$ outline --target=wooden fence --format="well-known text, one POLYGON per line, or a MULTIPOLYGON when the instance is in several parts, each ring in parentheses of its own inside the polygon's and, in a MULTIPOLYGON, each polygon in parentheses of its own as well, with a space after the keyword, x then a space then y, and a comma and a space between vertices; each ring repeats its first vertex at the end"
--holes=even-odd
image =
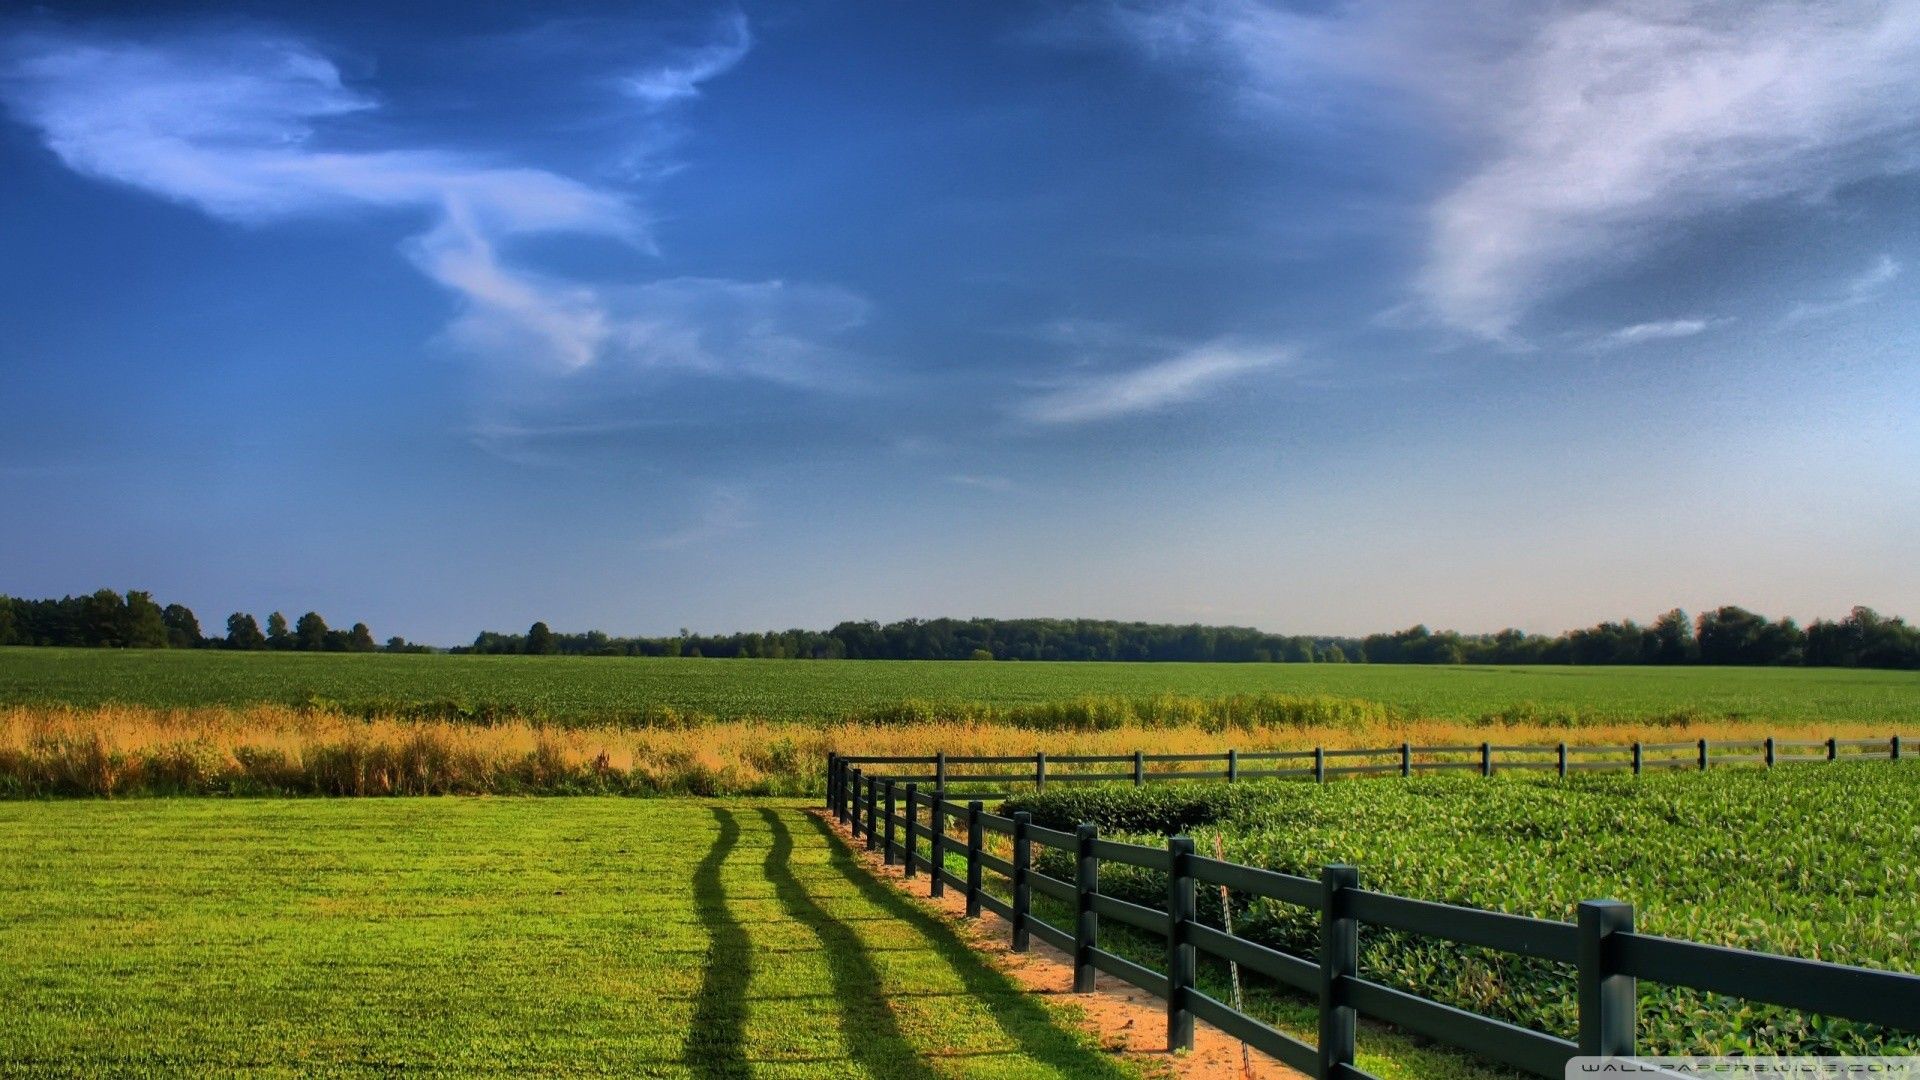
POLYGON ((1574 1056, 1632 1057, 1635 1053, 1636 987, 1640 979, 1920 1034, 1920 976, 1839 965, 1635 933, 1632 905, 1612 900, 1583 901, 1572 924, 1365 891, 1352 866, 1326 866, 1317 880, 1201 856, 1188 836, 1170 836, 1164 848, 1105 840, 1090 823, 1070 833, 1035 825, 1026 811, 1008 817, 989 813, 980 794, 951 798, 950 787, 969 783, 1130 782, 1294 776, 1315 777, 1470 767, 1489 775, 1498 768, 1601 768, 1706 767, 1734 760, 1771 765, 1792 760, 1901 759, 1901 739, 1660 744, 1625 747, 1414 747, 1181 755, 1110 755, 1059 757, 836 757, 828 761, 828 807, 853 836, 916 879, 924 871, 933 896, 962 889, 969 917, 990 910, 1010 923, 1013 950, 1024 952, 1035 937, 1070 954, 1077 992, 1092 991, 1096 972, 1107 972, 1166 1001, 1169 1047, 1191 1049, 1195 1019, 1203 1020, 1313 1078, 1373 1078, 1355 1065, 1356 1021, 1364 1015, 1540 1077, 1561 1078, 1574 1056), (1576 1038, 1540 1032, 1446 1005, 1363 977, 1359 964, 1359 931, 1364 924, 1573 966, 1579 1019, 1576 1038), (1318 958, 1297 957, 1227 933, 1198 919, 1197 890, 1203 884, 1318 911, 1320 928, 1318 958), (1319 1032, 1312 1045, 1212 997, 1195 985, 1200 956, 1229 962, 1319 1000, 1319 1032), (1101 863, 1117 863, 1165 874, 1168 885, 1166 911, 1100 893, 1101 863), (1165 939, 1164 971, 1150 968, 1100 946, 1103 918, 1165 939), (1034 845, 1071 854, 1075 871, 1072 882, 1034 870, 1034 845), (1071 907, 1072 927, 1053 926, 1032 912, 1035 891, 1071 907), (1048 773, 1049 765, 1131 765, 1128 771, 1048 773), (1329 766, 1327 760, 1361 756, 1396 757, 1388 766, 1329 766), (1632 755, 1620 764, 1572 759, 1574 754, 1612 751, 1632 755), (1259 768, 1258 763, 1311 757, 1311 768, 1259 768), (931 767, 932 773, 869 774, 875 767, 931 767), (988 851, 988 833, 1006 837, 1009 859, 988 851), (1006 881, 1006 899, 983 887, 987 871, 1006 881), (954 765, 1002 768, 985 774, 950 773, 954 765), (1513 762, 1511 755, 1547 755, 1553 760, 1513 762), (1031 763, 1034 771, 1006 772, 1004 766, 1031 763), (1149 763, 1182 766, 1155 774, 1149 763), (1452 762, 1448 755, 1473 754, 1475 760, 1452 762), (1220 760, 1225 771, 1195 768, 1220 760), (1813 747, 1821 754, 1781 753, 1813 747))

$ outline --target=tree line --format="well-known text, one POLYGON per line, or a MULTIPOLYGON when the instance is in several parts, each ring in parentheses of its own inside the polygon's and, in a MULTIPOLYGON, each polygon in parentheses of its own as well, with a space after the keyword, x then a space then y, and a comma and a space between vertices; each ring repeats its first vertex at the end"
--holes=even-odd
POLYGON ((1431 630, 1424 625, 1361 637, 1275 635, 1251 628, 1056 619, 911 619, 892 623, 844 622, 827 631, 799 630, 702 636, 683 630, 675 637, 614 637, 602 632, 557 633, 538 621, 524 635, 483 631, 471 645, 451 651, 484 654, 687 656, 739 658, 1182 661, 1274 663, 1309 662, 1339 663, 1814 666, 1920 669, 1920 628, 1861 606, 1839 620, 1816 620, 1803 629, 1791 617, 1774 620, 1736 606, 1723 606, 1693 618, 1676 608, 1643 625, 1632 620, 1608 622, 1551 636, 1508 629, 1487 635, 1431 630))
POLYGON ((226 619, 226 636, 206 636, 193 610, 178 603, 161 606, 149 592, 102 589, 85 596, 32 600, 0 595, 0 645, 58 646, 113 648, 213 648, 321 652, 430 651, 394 636, 383 646, 377 645, 367 624, 358 621, 349 629, 333 629, 318 612, 306 612, 290 625, 284 613, 270 613, 264 631, 251 613, 235 612, 226 619))
MULTIPOLYGON (((1319 663, 1829 666, 1920 669, 1920 628, 1861 606, 1839 620, 1816 620, 1803 629, 1791 618, 1773 620, 1736 606, 1724 606, 1692 618, 1676 608, 1643 625, 1632 620, 1602 623, 1552 636, 1507 629, 1489 635, 1430 630, 1425 625, 1362 637, 1277 635, 1251 628, 1077 619, 912 619, 895 622, 847 621, 827 629, 702 635, 683 630, 673 637, 615 637, 599 631, 560 634, 538 621, 524 635, 485 631, 455 653, 602 656, 672 656, 738 658, 1319 663)), ((86 596, 31 600, 0 595, 0 645, 359 652, 432 652, 397 636, 378 646, 365 622, 337 630, 311 610, 290 624, 281 612, 270 613, 263 629, 252 614, 237 611, 227 618, 225 636, 205 636, 194 613, 182 604, 160 605, 149 592, 102 589, 86 596)))

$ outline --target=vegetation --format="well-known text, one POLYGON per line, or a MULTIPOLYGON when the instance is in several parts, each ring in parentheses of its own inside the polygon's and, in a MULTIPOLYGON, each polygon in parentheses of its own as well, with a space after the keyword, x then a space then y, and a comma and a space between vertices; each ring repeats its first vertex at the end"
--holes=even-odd
MULTIPOLYGON (((1696 723, 1680 727, 1606 724, 1572 730, 1523 723, 1468 727, 1442 721, 1380 728, 1366 723, 1336 725, 1313 719, 1343 715, 1338 703, 1302 699, 1294 721, 1241 728, 1217 722, 1171 722, 1181 699, 1171 699, 1165 724, 1045 731, 996 724, 912 722, 894 724, 733 721, 686 717, 683 725, 559 727, 508 721, 493 724, 353 717, 335 711, 278 707, 172 710, 120 706, 0 708, 0 797, 157 795, 714 794, 790 795, 823 791, 826 753, 1027 755, 1042 747, 1054 754, 1185 753, 1397 744, 1403 738, 1430 745, 1478 742, 1550 744, 1558 740, 1615 745, 1630 741, 1751 738, 1772 729, 1741 723, 1696 723)), ((1887 727, 1844 724, 1807 731, 1803 735, 1885 738, 1887 727)), ((1268 715, 1278 718, 1282 701, 1273 701, 1268 715)), ((1202 718, 1206 702, 1189 702, 1202 718)))
POLYGON ((812 818, 789 803, 475 800, 320 802, 198 800, 0 805, 0 897, 16 916, 0 921, 0 1075, 371 1075, 380 1074, 695 1077, 1065 1077, 1115 1080, 1136 1075, 988 965, 945 924, 872 879, 812 818))
POLYGON ((1920 675, 1909 672, 1828 669, 1660 667, 1503 668, 1393 665, 1284 665, 922 662, 831 664, 768 660, 748 664, 686 659, 639 659, 614 663, 584 658, 478 657, 50 649, 0 649, 0 705, 306 706, 364 716, 497 722, 516 719, 565 724, 674 724, 720 719, 1017 724, 1056 730, 1140 722, 1183 722, 1182 710, 1220 717, 1229 707, 1190 699, 1332 698, 1365 710, 1369 722, 1404 723, 1427 719, 1473 724, 1531 723, 1568 727, 1605 723, 1693 723, 1739 721, 1775 726, 1872 722, 1888 729, 1911 719, 1920 705, 1920 675), (1178 708, 1172 717, 1157 704, 1170 701, 1178 708))
MULTIPOLYGON (((377 647, 366 623, 357 623, 347 630, 331 629, 317 612, 306 612, 290 630, 285 616, 279 612, 270 613, 264 633, 253 615, 238 611, 227 617, 225 638, 204 637, 194 612, 179 603, 160 607, 148 592, 101 589, 84 597, 69 596, 56 600, 25 600, 0 595, 0 645, 145 649, 185 649, 217 647, 245 651, 265 650, 327 652, 373 652, 377 647)), ((397 637, 388 641, 387 651, 423 651, 397 637)))
MULTIPOLYGON (((1533 777, 1438 777, 1341 783, 1322 788, 1274 783, 1170 793, 1163 789, 1065 787, 1008 804, 1057 829, 1094 819, 1110 833, 1161 835, 1172 826, 1191 830, 1207 852, 1217 834, 1231 860, 1314 877, 1327 863, 1354 863, 1367 888, 1418 898, 1570 921, 1580 900, 1606 896, 1633 902, 1639 930, 1679 938, 1872 967, 1914 971, 1911 943, 1920 935, 1920 866, 1910 856, 1920 828, 1920 770, 1903 761, 1784 766, 1765 772, 1579 775, 1564 780, 1533 777)), ((1376 929, 1363 932, 1363 968, 1370 977, 1535 1029, 1570 1034, 1576 1025, 1569 972, 1560 966, 1376 929)), ((1640 994, 1640 1041, 1649 1051, 1676 1053, 1787 1052, 1835 1054, 1909 1054, 1920 1050, 1920 1040, 1881 1029, 1643 983, 1640 994)), ((1312 954, 1318 915, 1275 902, 1236 897, 1236 931, 1291 952, 1312 954)), ((1164 906, 1165 881, 1118 866, 1103 869, 1102 891, 1164 906)), ((1052 872, 1069 871, 1049 852, 1052 872)))
POLYGON ((1920 628, 1859 606, 1838 622, 1817 620, 1803 631, 1792 619, 1770 620, 1736 606, 1725 606, 1692 620, 1675 608, 1644 627, 1633 621, 1609 622, 1551 637, 1510 629, 1480 636, 1424 627, 1357 638, 1272 634, 1249 628, 1084 620, 915 619, 892 623, 843 622, 827 632, 800 630, 703 636, 684 631, 672 638, 613 637, 599 631, 558 635, 539 622, 525 636, 484 631, 464 653, 815 659, 1374 663, 1648 665, 1702 664, 1920 668, 1920 628))
MULTIPOLYGON (((1605 623, 1551 637, 1512 629, 1481 635, 1430 631, 1425 625, 1358 638, 1272 634, 1251 628, 1067 619, 912 619, 889 624, 845 621, 828 631, 798 630, 698 636, 684 629, 674 637, 615 637, 602 632, 556 633, 544 622, 535 622, 524 635, 484 631, 459 652, 486 654, 787 659, 1109 661, 1274 663, 1291 662, 1431 664, 1712 665, 1920 668, 1920 628, 1860 606, 1838 621, 1817 620, 1803 631, 1792 619, 1773 620, 1727 605, 1691 620, 1677 608, 1643 626, 1631 620, 1605 623)), ((161 609, 148 593, 102 590, 85 597, 27 601, 0 595, 0 645, 372 652, 378 647, 364 622, 347 631, 330 630, 317 612, 304 614, 290 632, 284 614, 271 613, 264 634, 251 613, 233 612, 224 638, 203 637, 194 613, 178 603, 161 609)), ((429 651, 395 636, 384 647, 387 652, 429 651)))

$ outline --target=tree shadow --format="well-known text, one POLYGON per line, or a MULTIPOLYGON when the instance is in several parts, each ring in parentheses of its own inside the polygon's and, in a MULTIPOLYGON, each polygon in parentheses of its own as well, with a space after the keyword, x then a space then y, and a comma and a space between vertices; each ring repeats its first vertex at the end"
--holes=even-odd
POLYGON ((711 807, 719 829, 712 846, 698 866, 692 878, 694 906, 710 937, 701 986, 681 1059, 695 1077, 711 1080, 749 1076, 751 1071, 743 1048, 747 1004, 746 995, 752 972, 752 956, 747 932, 729 908, 721 874, 723 865, 740 840, 740 828, 730 809, 711 807))
MULTIPOLYGON (((995 1022, 1027 1058, 1052 1066, 1067 1076, 1097 1080, 1135 1080, 1138 1076, 1064 1027, 1054 1012, 1003 973, 989 966, 948 924, 875 877, 859 863, 830 827, 816 815, 804 814, 805 819, 820 835, 829 853, 829 866, 852 884, 862 898, 881 911, 916 929, 959 977, 967 995, 984 1002, 995 1022)), ((772 826, 778 813, 761 809, 772 826)), ((851 948, 857 953, 863 948, 856 940, 851 948)), ((784 826, 779 827, 775 837, 785 836, 784 826)), ((818 910, 810 896, 806 902, 818 910)))

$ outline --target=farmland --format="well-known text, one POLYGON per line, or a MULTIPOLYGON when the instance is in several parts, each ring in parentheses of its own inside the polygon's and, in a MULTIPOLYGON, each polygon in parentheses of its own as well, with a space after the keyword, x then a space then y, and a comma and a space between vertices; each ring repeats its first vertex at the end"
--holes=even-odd
POLYGON ((0 998, 0 1075, 491 1075, 834 1078, 846 1076, 1080 1077, 1113 1080, 1135 1075, 971 953, 951 929, 873 881, 791 802, 576 800, 191 801, 0 804, 0 998))
POLYGON ((1896 724, 1920 711, 1920 672, 1840 669, 1668 667, 1487 667, 1308 664, 1190 664, 921 661, 817 661, 253 653, 0 648, 0 705, 138 705, 162 708, 319 704, 351 714, 425 718, 521 718, 567 723, 618 723, 652 718, 809 721, 880 718, 910 718, 990 720, 1007 711, 1079 699, 1280 694, 1368 701, 1390 717, 1472 723, 1493 720, 1558 723, 1726 720, 1793 725, 1828 723, 1896 724))
MULTIPOLYGON (((1911 856, 1920 834, 1920 772, 1907 763, 1862 762, 1701 773, 1575 775, 1565 780, 1527 777, 1428 777, 1405 781, 1360 781, 1317 787, 1281 783, 1199 789, 1104 787, 1059 790, 1018 803, 1055 827, 1093 819, 1110 834, 1191 827, 1204 851, 1218 834, 1228 860, 1309 875, 1328 863, 1353 863, 1367 888, 1409 897, 1569 921, 1579 900, 1607 897, 1632 902, 1642 932, 1868 967, 1914 971, 1912 942, 1920 936, 1920 869, 1911 856)), ((1538 1030, 1568 1034, 1575 1024, 1568 970, 1557 965, 1383 931, 1363 934, 1362 966, 1373 978, 1538 1030)), ((1644 1048, 1661 1052, 1913 1053, 1913 1036, 1761 1006, 1733 1007, 1708 995, 1649 984, 1641 987, 1640 1036, 1644 1048)), ((1240 904, 1236 930, 1288 951, 1312 955, 1317 914, 1267 900, 1240 904)), ((1144 903, 1160 904, 1165 883, 1117 867, 1101 889, 1144 903)))

